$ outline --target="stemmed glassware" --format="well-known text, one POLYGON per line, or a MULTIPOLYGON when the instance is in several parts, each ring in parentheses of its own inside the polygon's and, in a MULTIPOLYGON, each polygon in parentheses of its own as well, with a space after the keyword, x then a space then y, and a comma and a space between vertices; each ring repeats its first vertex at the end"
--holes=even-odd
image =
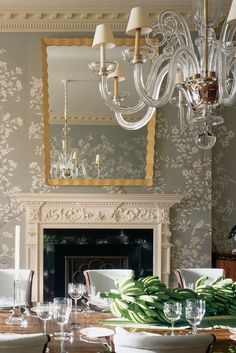
POLYGON ((171 335, 174 336, 174 325, 175 321, 179 320, 181 316, 182 312, 182 307, 181 303, 177 302, 165 302, 164 305, 163 310, 165 315, 171 322, 171 326, 172 330, 171 331, 171 335))
POLYGON ((44 333, 46 333, 46 322, 51 319, 52 319, 53 315, 53 303, 51 302, 46 303, 42 302, 37 302, 36 307, 36 312, 38 317, 42 320, 43 320, 44 333))
POLYGON ((78 309, 77 304, 78 300, 82 298, 83 295, 85 290, 85 286, 81 283, 69 283, 68 286, 68 293, 71 298, 74 299, 75 307, 74 309, 76 321, 75 327, 79 327, 77 320, 77 315, 78 309))
POLYGON ((68 338, 64 332, 64 326, 68 321, 71 313, 72 307, 72 300, 71 298, 57 297, 53 299, 53 314, 54 318, 60 325, 60 334, 55 337, 55 339, 62 340, 67 340, 68 338))
POLYGON ((89 288, 85 287, 85 292, 84 290, 83 296, 86 300, 86 311, 89 312, 90 310, 90 304, 92 299, 96 297, 96 287, 94 286, 90 286, 89 288))
POLYGON ((186 313, 185 311, 186 316, 186 320, 191 324, 192 328, 192 334, 196 334, 197 332, 197 326, 200 324, 205 313, 205 301, 200 299, 195 299, 197 300, 187 300, 186 303, 186 313))

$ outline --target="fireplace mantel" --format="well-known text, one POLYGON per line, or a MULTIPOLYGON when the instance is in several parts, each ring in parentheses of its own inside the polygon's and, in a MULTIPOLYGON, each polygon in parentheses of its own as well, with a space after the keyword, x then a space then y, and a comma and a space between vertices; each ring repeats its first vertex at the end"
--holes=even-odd
POLYGON ((163 282, 169 284, 170 268, 171 234, 169 226, 170 224, 170 209, 173 205, 181 202, 183 196, 179 194, 95 194, 91 193, 87 194, 57 193, 21 193, 17 195, 24 206, 26 210, 26 236, 25 240, 26 252, 26 267, 35 270, 33 289, 33 301, 43 300, 43 232, 44 228, 120 228, 148 228, 153 229, 153 272, 160 277, 163 282))

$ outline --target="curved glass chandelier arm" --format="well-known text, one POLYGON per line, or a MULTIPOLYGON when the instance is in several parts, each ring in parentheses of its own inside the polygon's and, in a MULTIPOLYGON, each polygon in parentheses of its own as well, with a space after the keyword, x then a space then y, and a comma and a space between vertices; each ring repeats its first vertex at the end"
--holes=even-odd
POLYGON ((184 45, 193 48, 192 38, 186 21, 182 15, 177 12, 173 10, 163 10, 160 14, 156 23, 152 27, 154 33, 146 35, 147 44, 153 47, 158 48, 164 45, 168 42, 170 43, 170 37, 172 37, 175 46, 180 46, 184 45), (152 41, 151 34, 153 38, 154 37, 159 35, 160 34, 162 38, 159 42, 154 44, 153 39, 152 41))
MULTIPOLYGON (((183 62, 181 59, 182 56, 191 63, 194 71, 192 72, 199 72, 199 67, 196 55, 191 48, 187 47, 179 47, 176 51, 174 55, 170 56, 169 64, 167 64, 168 70, 163 70, 155 77, 155 81, 157 85, 154 90, 160 91, 160 87, 162 84, 166 73, 167 75, 165 89, 161 97, 159 99, 155 91, 153 95, 155 98, 149 96, 150 87, 145 88, 143 81, 142 70, 142 63, 135 63, 134 76, 135 87, 138 94, 147 105, 154 107, 161 107, 169 101, 173 93, 175 85, 175 80, 177 69, 183 62)), ((166 62, 166 54, 162 57, 161 55, 158 59, 160 64, 166 62)))
POLYGON ((149 107, 147 110, 147 111, 143 118, 135 122, 129 122, 124 119, 121 113, 116 112, 115 115, 117 121, 120 126, 128 130, 136 130, 141 128, 147 124, 149 122, 156 110, 156 108, 149 107))
POLYGON ((227 56, 222 53, 222 49, 220 45, 218 47, 218 62, 219 84, 219 92, 220 100, 224 106, 231 106, 236 100, 236 80, 235 63, 235 59, 232 60, 230 65, 229 67, 229 62, 227 62, 227 56), (232 75, 231 79, 230 77, 231 83, 229 83, 227 77, 229 77, 229 71, 232 75), (230 93, 229 90, 229 86, 230 88, 230 93))
POLYGON ((224 23, 221 31, 219 40, 223 43, 231 42, 233 41, 236 30, 236 26, 234 25, 230 25, 225 22, 224 23))
POLYGON ((109 108, 113 111, 127 114, 131 114, 139 112, 143 107, 144 109, 145 103, 140 99, 139 99, 137 104, 133 106, 129 107, 122 107, 114 102, 111 98, 108 91, 107 82, 107 77, 106 75, 102 75, 100 76, 99 89, 102 96, 102 97, 109 108))

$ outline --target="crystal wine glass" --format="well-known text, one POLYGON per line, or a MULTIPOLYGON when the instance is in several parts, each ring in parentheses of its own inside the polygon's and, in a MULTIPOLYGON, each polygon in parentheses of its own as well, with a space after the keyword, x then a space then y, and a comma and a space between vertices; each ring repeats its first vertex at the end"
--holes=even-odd
POLYGON ((46 303, 42 302, 37 302, 36 307, 36 312, 38 317, 42 320, 43 320, 44 333, 46 334, 46 322, 51 319, 52 319, 53 315, 53 303, 51 302, 46 303))
POLYGON ((75 307, 74 309, 76 321, 76 327, 79 327, 77 320, 77 311, 78 313, 77 304, 78 300, 81 299, 85 290, 85 286, 81 283, 69 283, 68 286, 68 293, 71 298, 74 299, 75 307))
POLYGON ((83 296, 86 300, 86 311, 89 312, 90 310, 90 304, 92 299, 96 297, 96 287, 94 286, 89 286, 89 288, 85 287, 85 289, 83 295, 83 296))
POLYGON ((200 324, 205 313, 205 301, 203 300, 187 300, 186 306, 186 310, 185 315, 186 313, 186 320, 191 324, 192 328, 192 334, 196 334, 197 332, 197 325, 199 325, 200 324))
POLYGON ((165 315, 171 322, 171 326, 172 330, 171 331, 171 335, 174 336, 174 325, 175 321, 179 320, 181 316, 182 312, 182 307, 181 303, 177 302, 165 302, 164 305, 163 310, 165 315))
POLYGON ((68 322, 72 308, 72 300, 71 298, 57 297, 58 298, 54 298, 53 303, 54 310, 53 313, 54 318, 60 325, 60 334, 54 339, 62 340, 66 340, 68 339, 65 334, 64 331, 64 324, 66 324, 68 322))

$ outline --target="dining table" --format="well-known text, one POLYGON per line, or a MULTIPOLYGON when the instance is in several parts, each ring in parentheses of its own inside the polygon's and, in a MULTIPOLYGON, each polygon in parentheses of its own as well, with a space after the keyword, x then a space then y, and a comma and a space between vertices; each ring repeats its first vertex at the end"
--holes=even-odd
MULTIPOLYGON (((53 319, 47 321, 46 332, 50 337, 50 342, 48 343, 49 353, 91 353, 98 352, 103 353, 114 352, 114 347, 112 343, 113 333, 117 325, 121 326, 128 330, 154 332, 161 334, 170 334, 170 328, 150 325, 128 325, 119 323, 114 317, 111 312, 95 311, 83 311, 81 310, 71 316, 69 321, 64 328, 67 335, 67 340, 63 341, 57 340, 57 334, 60 330, 59 324, 53 319), (107 336, 95 337, 83 334, 88 330, 92 330, 100 327, 109 333, 107 336), (80 325, 75 325, 76 319, 80 325)), ((6 311, 0 312, 0 333, 8 332, 17 333, 38 333, 44 331, 43 321, 37 316, 36 312, 26 309, 24 315, 27 324, 22 327, 19 325, 12 325, 6 324, 6 320, 11 313, 6 311)), ((208 328, 201 328, 197 329, 199 333, 206 332, 211 332, 216 336, 216 340, 211 348, 210 353, 236 353, 236 341, 233 339, 228 327, 208 328)), ((190 328, 181 328, 176 327, 175 334, 185 335, 190 333, 190 328)))

